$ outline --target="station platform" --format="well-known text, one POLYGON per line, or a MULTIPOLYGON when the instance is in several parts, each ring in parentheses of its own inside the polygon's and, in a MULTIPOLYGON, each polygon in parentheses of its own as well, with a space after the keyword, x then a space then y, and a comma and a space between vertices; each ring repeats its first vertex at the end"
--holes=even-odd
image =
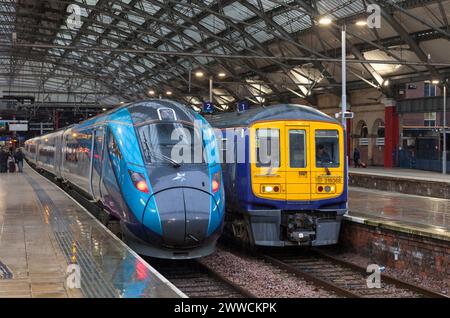
POLYGON ((444 175, 442 173, 431 171, 427 171, 414 169, 396 168, 373 167, 361 168, 354 168, 350 167, 349 172, 353 174, 364 174, 380 176, 387 176, 425 181, 429 181, 450 183, 450 174, 444 175))
POLYGON ((138 255, 130 249, 84 209, 55 185, 25 165, 24 173, 0 174, 0 297, 78 297, 82 298, 147 297, 184 297, 186 296, 162 276, 138 255), (76 281, 77 277, 66 272, 74 270, 70 263, 79 265, 80 280, 76 281))
POLYGON ((349 187, 349 212, 346 218, 352 221, 392 229, 398 231, 420 235, 446 241, 450 241, 450 200, 445 199, 391 192, 363 188, 349 187))
POLYGON ((394 192, 447 199, 450 199, 450 174, 444 175, 442 173, 412 169, 373 167, 366 168, 349 168, 349 186, 360 187, 385 191, 394 192))
POLYGON ((349 213, 344 216, 340 236, 340 245, 343 250, 365 257, 373 263, 381 264, 390 270, 395 271, 390 273, 394 275, 414 272, 421 277, 427 279, 431 277, 437 281, 450 286, 450 269, 448 265, 450 260, 450 200, 446 199, 422 196, 364 188, 349 187, 349 213))

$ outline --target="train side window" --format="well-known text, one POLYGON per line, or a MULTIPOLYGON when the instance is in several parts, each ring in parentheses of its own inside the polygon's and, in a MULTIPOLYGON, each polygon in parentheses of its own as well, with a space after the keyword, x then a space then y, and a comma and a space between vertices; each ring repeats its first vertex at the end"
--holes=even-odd
MULTIPOLYGON (((77 153, 78 143, 74 142, 70 142, 68 141, 66 145, 66 149, 65 156, 66 161, 71 162, 77 163, 78 161, 78 155, 77 153)), ((67 138, 66 139, 67 141, 67 138)))
POLYGON ((340 164, 339 159, 339 132, 336 130, 316 130, 315 134, 316 158, 316 167, 339 167, 340 164))
POLYGON ((256 167, 280 167, 280 133, 279 129, 267 128, 269 129, 256 129, 256 167))
POLYGON ((122 155, 113 135, 111 131, 109 134, 109 141, 108 146, 110 154, 114 155, 115 156, 120 160, 122 159, 122 155))
POLYGON ((289 130, 289 164, 291 168, 305 168, 307 163, 306 162, 306 130, 289 130))

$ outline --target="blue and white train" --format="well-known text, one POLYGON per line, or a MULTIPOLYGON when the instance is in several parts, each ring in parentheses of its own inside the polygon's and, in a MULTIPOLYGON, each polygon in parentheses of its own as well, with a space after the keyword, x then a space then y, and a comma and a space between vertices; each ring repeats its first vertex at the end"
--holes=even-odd
POLYGON ((79 191, 90 200, 99 204, 108 214, 109 220, 120 224, 120 233, 124 241, 140 254, 161 258, 182 259, 202 257, 213 252, 218 238, 222 232, 225 206, 223 183, 216 138, 210 125, 199 115, 184 105, 168 100, 146 100, 125 105, 70 127, 28 140, 25 144, 25 152, 28 162, 49 173, 79 191), (200 140, 200 160, 176 161, 171 154, 175 145, 182 146, 184 158, 194 156, 194 140, 200 140))

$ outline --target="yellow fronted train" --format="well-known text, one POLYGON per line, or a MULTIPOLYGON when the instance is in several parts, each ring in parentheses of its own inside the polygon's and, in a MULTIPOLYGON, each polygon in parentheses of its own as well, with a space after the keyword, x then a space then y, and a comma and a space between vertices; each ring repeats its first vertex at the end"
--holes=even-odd
POLYGON ((214 127, 221 129, 222 137, 222 164, 227 206, 226 219, 227 228, 234 236, 250 245, 267 246, 305 245, 312 246, 328 245, 337 243, 342 219, 347 210, 347 182, 344 128, 337 120, 311 107, 287 104, 256 108, 241 112, 217 114, 208 118, 214 127))

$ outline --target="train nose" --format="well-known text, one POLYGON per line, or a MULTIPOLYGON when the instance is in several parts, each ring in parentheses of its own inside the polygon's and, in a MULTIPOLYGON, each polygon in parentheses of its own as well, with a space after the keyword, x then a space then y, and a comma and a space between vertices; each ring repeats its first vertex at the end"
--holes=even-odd
POLYGON ((194 247, 200 244, 207 236, 211 205, 211 196, 203 191, 198 190, 191 188, 173 188, 161 191, 155 194, 155 199, 162 227, 162 236, 163 244, 172 247, 178 247, 185 248, 194 247))

